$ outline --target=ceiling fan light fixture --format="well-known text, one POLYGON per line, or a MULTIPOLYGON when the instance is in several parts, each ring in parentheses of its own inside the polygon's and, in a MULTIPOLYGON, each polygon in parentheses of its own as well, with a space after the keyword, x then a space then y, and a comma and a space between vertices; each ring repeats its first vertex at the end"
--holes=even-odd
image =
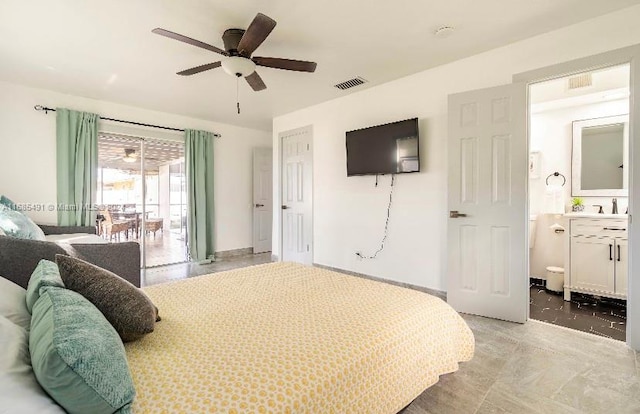
POLYGON ((240 76, 245 77, 251 74, 255 71, 256 64, 250 59, 238 56, 233 56, 224 60, 221 65, 223 69, 227 74, 240 77, 240 76))

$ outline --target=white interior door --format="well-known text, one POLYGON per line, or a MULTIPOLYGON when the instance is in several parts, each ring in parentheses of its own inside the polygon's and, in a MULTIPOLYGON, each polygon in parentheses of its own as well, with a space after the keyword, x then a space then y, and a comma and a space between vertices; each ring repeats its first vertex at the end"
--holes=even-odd
POLYGON ((460 312, 523 323, 527 320, 528 300, 528 265, 526 232, 527 218, 527 178, 526 85, 518 83, 509 85, 449 95, 448 202, 450 212, 448 222, 448 282, 447 301, 460 312))
POLYGON ((253 253, 271 252, 272 248, 272 224, 273 192, 272 183, 273 179, 272 148, 255 148, 253 152, 253 253))
POLYGON ((282 238, 282 260, 311 264, 313 260, 312 245, 312 138, 311 127, 307 127, 281 134, 282 142, 282 238))

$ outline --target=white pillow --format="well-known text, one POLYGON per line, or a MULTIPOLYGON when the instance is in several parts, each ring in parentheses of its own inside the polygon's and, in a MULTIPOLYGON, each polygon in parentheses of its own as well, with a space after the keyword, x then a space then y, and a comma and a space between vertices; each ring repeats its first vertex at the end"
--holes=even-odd
POLYGON ((30 363, 30 356, 28 344, 28 331, 12 322, 4 316, 0 316, 0 367, 0 413, 31 413, 54 414, 64 414, 64 410, 53 401, 38 384, 30 363))
POLYGON ((26 290, 20 286, 5 278, 0 275, 0 316, 4 316, 10 321, 27 330, 29 329, 31 316, 26 305, 26 290))

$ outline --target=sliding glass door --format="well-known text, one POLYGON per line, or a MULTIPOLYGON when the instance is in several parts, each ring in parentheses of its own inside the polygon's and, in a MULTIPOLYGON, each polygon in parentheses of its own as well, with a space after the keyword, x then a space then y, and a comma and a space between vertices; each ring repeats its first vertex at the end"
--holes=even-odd
POLYGON ((97 203, 100 207, 97 224, 99 234, 110 242, 137 241, 141 244, 143 254, 142 259, 143 267, 150 267, 186 261, 186 193, 184 171, 184 143, 180 141, 159 140, 104 133, 100 132, 98 139, 99 165, 97 193, 97 203))

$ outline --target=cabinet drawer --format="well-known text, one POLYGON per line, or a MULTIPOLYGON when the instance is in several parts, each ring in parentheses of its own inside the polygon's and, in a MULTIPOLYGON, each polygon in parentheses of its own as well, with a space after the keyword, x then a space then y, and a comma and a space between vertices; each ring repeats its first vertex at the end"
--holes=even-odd
POLYGON ((626 236, 627 232, 627 220, 613 220, 609 219, 603 220, 594 219, 592 220, 571 220, 570 227, 571 235, 597 235, 618 237, 621 236, 626 236))

